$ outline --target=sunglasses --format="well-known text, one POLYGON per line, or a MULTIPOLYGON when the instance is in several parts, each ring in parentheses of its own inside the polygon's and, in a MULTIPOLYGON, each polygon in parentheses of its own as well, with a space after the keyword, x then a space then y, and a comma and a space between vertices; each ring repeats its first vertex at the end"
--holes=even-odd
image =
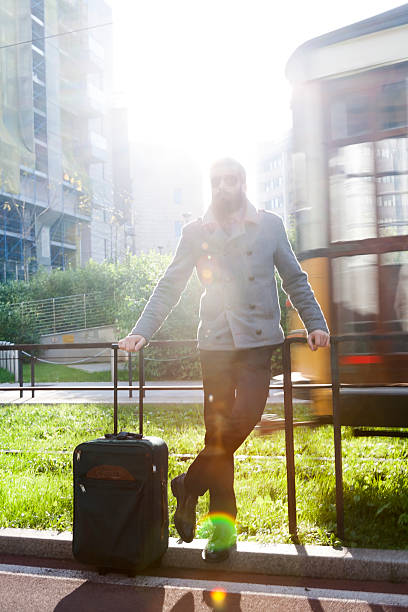
POLYGON ((233 187, 237 185, 238 181, 239 180, 237 175, 235 174, 225 174, 227 175, 223 175, 215 176, 211 177, 211 184, 213 188, 217 188, 220 186, 221 182, 223 182, 229 187, 233 187))

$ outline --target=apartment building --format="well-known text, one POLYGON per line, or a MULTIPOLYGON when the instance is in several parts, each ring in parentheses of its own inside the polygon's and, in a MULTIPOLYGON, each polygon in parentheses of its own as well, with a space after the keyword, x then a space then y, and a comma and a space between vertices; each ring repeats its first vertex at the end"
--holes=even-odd
POLYGON ((112 20, 112 9, 105 0, 4 0, 0 6, 0 280, 27 278, 39 265, 52 268, 82 265, 92 257, 96 261, 115 258, 115 242, 114 201, 111 132, 112 64, 112 26, 97 27, 112 20))
POLYGON ((258 150, 258 162, 257 181, 258 207, 278 213, 283 219, 286 226, 289 221, 289 217, 292 212, 293 206, 293 185, 291 156, 292 154, 291 135, 289 134, 284 138, 275 142, 268 142, 260 144, 258 150))
POLYGON ((135 252, 139 253, 154 250, 162 254, 174 252, 180 237, 183 225, 203 215, 202 175, 200 167, 186 154, 170 148, 137 144, 132 144, 131 149, 131 159, 132 193, 133 199, 132 206, 135 252))

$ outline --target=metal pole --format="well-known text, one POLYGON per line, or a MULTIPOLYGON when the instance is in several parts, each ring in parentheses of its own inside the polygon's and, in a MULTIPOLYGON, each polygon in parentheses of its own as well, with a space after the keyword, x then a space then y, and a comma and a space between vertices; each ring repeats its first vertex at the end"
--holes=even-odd
POLYGON ((332 388, 333 425, 334 431, 335 467, 336 495, 337 534, 339 538, 344 539, 344 507, 343 488, 342 465, 342 450, 341 431, 340 408, 340 388, 338 362, 337 340, 332 337, 330 350, 331 364, 332 388))
POLYGON ((86 329, 87 325, 86 310, 86 294, 83 294, 83 299, 84 317, 84 326, 86 329))
POLYGON ((55 298, 52 298, 52 302, 53 320, 53 327, 54 335, 56 332, 56 328, 55 311, 55 298))
MULTIPOLYGON (((35 359, 37 359, 33 356, 32 355, 30 360, 31 370, 31 386, 34 387, 35 385, 35 359)), ((34 398, 35 390, 34 392, 34 388, 31 393, 32 393, 32 398, 34 398)))
POLYGON ((23 383, 23 371, 22 354, 22 350, 18 350, 18 372, 19 380, 20 394, 20 398, 24 397, 23 396, 23 389, 22 391, 23 383))
POLYGON ((293 540, 297 540, 296 496, 295 477, 294 448, 293 421, 292 386, 291 377, 291 366, 290 343, 287 339, 283 345, 283 373, 284 395, 285 423, 286 464, 287 472, 288 515, 289 521, 289 531, 293 540))
MULTIPOLYGON (((131 352, 128 352, 128 380, 129 386, 132 386, 132 359, 131 352)), ((132 390, 129 390, 129 398, 133 398, 133 394, 132 390)))
POLYGON ((139 352, 139 433, 143 435, 143 412, 144 390, 145 381, 144 376, 144 352, 142 347, 139 352))
POLYGON ((114 434, 118 434, 118 348, 117 344, 113 346, 113 376, 114 374, 113 380, 114 392, 113 390, 114 396, 114 434))

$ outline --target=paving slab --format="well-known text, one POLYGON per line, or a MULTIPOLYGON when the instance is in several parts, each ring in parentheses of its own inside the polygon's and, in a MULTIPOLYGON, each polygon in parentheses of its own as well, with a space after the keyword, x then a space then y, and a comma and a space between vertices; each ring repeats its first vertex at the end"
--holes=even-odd
MULTIPOLYGON (((352 580, 386 581, 404 583, 408 582, 408 550, 382 550, 310 545, 262 544, 251 542, 238 542, 237 547, 228 560, 211 567, 220 571, 245 572, 255 574, 317 578, 330 578, 352 580)), ((72 532, 39 531, 28 529, 2 528, 0 532, 0 554, 19 555, 72 560, 72 532)), ((201 559, 201 553, 206 541, 197 539, 190 543, 180 543, 174 538, 170 538, 168 550, 162 560, 162 567, 169 568, 208 570, 210 566, 201 559)))
MULTIPOLYGON (((65 383, 38 383, 39 386, 48 386, 47 390, 36 390, 34 399, 30 391, 24 391, 21 399, 18 391, 5 391, 3 387, 17 387, 18 383, 8 383, 0 384, 0 404, 40 403, 44 404, 67 403, 72 404, 95 403, 113 404, 113 392, 103 388, 112 386, 112 382, 91 382, 87 383, 79 382, 65 383), (57 386, 70 387, 78 387, 80 390, 59 390, 57 386), (97 387, 98 389, 89 390, 85 387, 97 387)), ((174 403, 203 403, 204 395, 201 389, 187 390, 153 390, 145 392, 144 402, 153 404, 174 403)), ((202 385, 202 381, 152 381, 144 383, 151 387, 164 386, 194 386, 198 387, 202 385)), ((133 397, 129 398, 129 392, 118 390, 118 402, 128 404, 139 404, 138 390, 132 391, 133 397)), ((283 403, 283 390, 271 390, 267 402, 269 404, 283 403)), ((293 403, 307 403, 307 401, 294 399, 293 403)), ((128 386, 128 382, 119 382, 119 386, 128 386)))

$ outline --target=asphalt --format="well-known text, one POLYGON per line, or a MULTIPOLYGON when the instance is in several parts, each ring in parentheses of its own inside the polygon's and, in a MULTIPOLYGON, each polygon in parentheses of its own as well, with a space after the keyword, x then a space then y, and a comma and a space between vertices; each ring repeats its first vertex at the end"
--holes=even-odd
MULTIPOLYGON (((219 571, 234 572, 265 575, 302 577, 347 580, 376 581, 398 583, 408 583, 408 550, 380 550, 308 545, 304 546, 285 544, 262 544, 251 542, 238 542, 237 550, 233 552, 228 560, 216 565, 219 571)), ((72 550, 72 535, 69 531, 62 533, 24 529, 2 528, 0 532, 0 555, 32 556, 73 561, 72 550)), ((208 570, 208 565, 201 559, 201 552, 206 540, 194 540, 190 543, 180 543, 174 538, 170 538, 169 547, 161 562, 161 568, 208 570)))

